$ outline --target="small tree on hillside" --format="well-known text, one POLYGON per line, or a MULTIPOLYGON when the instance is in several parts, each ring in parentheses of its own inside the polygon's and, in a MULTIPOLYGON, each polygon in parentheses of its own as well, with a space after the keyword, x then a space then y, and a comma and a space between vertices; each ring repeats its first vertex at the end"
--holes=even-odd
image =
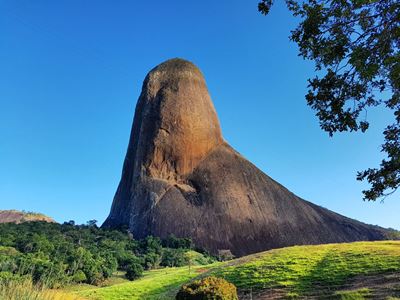
POLYGON ((191 273, 191 269, 194 263, 194 260, 196 255, 193 251, 189 251, 185 253, 185 258, 187 262, 189 269, 189 274, 191 273))
POLYGON ((125 276, 127 279, 132 281, 139 278, 143 275, 143 267, 138 263, 132 263, 128 265, 125 276))

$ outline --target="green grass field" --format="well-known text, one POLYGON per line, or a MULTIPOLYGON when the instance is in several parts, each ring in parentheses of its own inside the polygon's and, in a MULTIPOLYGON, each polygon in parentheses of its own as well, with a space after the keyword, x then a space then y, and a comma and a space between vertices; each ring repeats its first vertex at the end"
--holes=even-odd
POLYGON ((69 292, 74 289, 79 291, 74 293, 87 299, 100 300, 151 299, 173 299, 177 291, 182 284, 189 281, 193 278, 198 276, 203 272, 207 271, 209 267, 215 266, 216 264, 207 267, 201 266, 192 266, 190 274, 188 267, 172 268, 166 268, 157 270, 147 271, 142 278, 134 281, 128 281, 105 287, 95 288, 97 287, 79 286, 69 288, 69 292))
MULTIPOLYGON (((400 274, 400 241, 383 241, 381 242, 362 242, 342 244, 333 244, 310 246, 297 246, 273 250, 242 258, 232 262, 230 266, 217 268, 212 274, 224 278, 233 283, 242 291, 251 291, 256 292, 266 290, 275 290, 286 291, 286 296, 307 296, 327 294, 333 295, 332 291, 339 290, 353 278, 359 277, 362 282, 366 278, 380 274, 380 278, 386 274, 400 274)), ((343 293, 343 299, 347 299, 348 294, 343 293)), ((340 297, 340 292, 335 294, 340 297)))
POLYGON ((163 269, 146 272, 144 278, 131 282, 120 280, 118 284, 105 287, 75 286, 70 289, 76 295, 95 300, 150 299, 173 299, 179 286, 195 277, 211 274, 222 277, 235 284, 244 299, 248 299, 246 295, 251 291, 255 300, 259 295, 287 298, 294 298, 306 296, 324 297, 328 299, 361 299, 376 298, 378 294, 381 299, 395 299, 400 296, 400 241, 384 241, 380 242, 362 242, 342 244, 333 244, 310 246, 296 246, 268 251, 245 257, 225 263, 221 263, 205 266, 195 266, 189 275, 188 267, 163 269))

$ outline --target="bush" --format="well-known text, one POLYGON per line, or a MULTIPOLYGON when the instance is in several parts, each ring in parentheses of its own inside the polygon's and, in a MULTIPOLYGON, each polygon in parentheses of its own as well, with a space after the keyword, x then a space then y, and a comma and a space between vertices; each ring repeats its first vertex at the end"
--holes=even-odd
POLYGON ((85 282, 87 279, 87 278, 85 274, 82 270, 78 270, 73 276, 72 279, 74 282, 79 283, 85 282))
POLYGON ((131 263, 127 268, 127 269, 125 277, 129 280, 133 281, 134 280, 141 277, 143 273, 143 268, 140 264, 136 263, 131 263))
POLYGON ((224 279, 210 276, 199 280, 193 281, 191 284, 183 285, 176 296, 176 300, 238 300, 237 290, 235 286, 224 279))
POLYGON ((196 251, 191 250, 186 252, 185 256, 188 261, 187 262, 189 265, 190 263, 193 265, 205 265, 213 263, 217 260, 216 259, 208 254, 204 253, 200 253, 196 251))
POLYGON ((232 260, 234 257, 234 256, 229 249, 225 249, 227 250, 218 250, 218 252, 219 260, 222 261, 232 260))
POLYGON ((14 274, 10 272, 6 271, 0 271, 0 285, 8 282, 15 281, 23 281, 29 279, 29 277, 27 276, 22 276, 18 274, 14 274))

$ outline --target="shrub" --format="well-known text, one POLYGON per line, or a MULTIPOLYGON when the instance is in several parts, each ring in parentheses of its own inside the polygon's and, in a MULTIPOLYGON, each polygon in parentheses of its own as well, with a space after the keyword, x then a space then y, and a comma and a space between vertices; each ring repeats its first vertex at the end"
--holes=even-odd
POLYGON ((218 250, 218 252, 219 260, 222 261, 232 260, 234 257, 234 256, 229 249, 225 249, 227 250, 218 250))
POLYGON ((86 281, 87 279, 86 275, 85 274, 82 270, 78 270, 73 276, 72 280, 77 283, 81 283, 86 281))
POLYGON ((199 280, 193 281, 191 284, 183 285, 176 296, 176 300, 238 300, 237 291, 235 286, 224 279, 210 276, 199 280))
POLYGON ((29 279, 29 276, 22 276, 18 274, 14 274, 10 272, 6 271, 0 271, 0 285, 13 281, 23 281, 29 279))
POLYGON ((215 258, 206 253, 200 253, 196 251, 191 250, 186 252, 185 256, 187 260, 191 260, 192 261, 187 261, 187 263, 191 263, 190 262, 194 265, 205 265, 210 264, 215 262, 216 260, 215 258))
POLYGON ((126 274, 125 276, 127 279, 132 281, 142 276, 143 272, 143 268, 140 264, 136 263, 131 263, 127 268, 126 274))

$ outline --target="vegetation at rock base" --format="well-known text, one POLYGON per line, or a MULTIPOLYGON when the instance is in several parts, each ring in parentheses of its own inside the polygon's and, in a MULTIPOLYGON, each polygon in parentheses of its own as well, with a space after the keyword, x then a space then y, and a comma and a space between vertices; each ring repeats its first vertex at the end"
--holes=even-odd
POLYGON ((254 300, 260 295, 267 299, 272 295, 277 299, 298 298, 315 296, 327 299, 362 299, 366 298, 395 299, 400 297, 400 242, 390 241, 382 242, 363 242, 307 246, 297 246, 263 252, 226 262, 220 262, 202 266, 193 266, 190 274, 188 266, 144 271, 144 276, 132 282, 125 279, 118 280, 114 284, 105 287, 88 285, 76 285, 69 287, 68 291, 91 300, 117 300, 128 299, 137 300, 174 299, 181 286, 198 277, 214 276, 223 278, 237 286, 238 294, 249 298, 251 293, 254 300), (367 283, 374 279, 377 283, 367 283), (370 296, 366 296, 367 290, 370 296))
MULTIPOLYGON (((34 286, 38 284, 51 288, 59 288, 68 284, 81 283, 96 285, 100 284, 109 278, 118 270, 123 271, 131 281, 142 276, 143 271, 168 266, 183 266, 188 263, 185 257, 186 252, 191 251, 193 246, 189 239, 180 239, 172 236, 164 240, 150 236, 142 240, 134 240, 124 231, 101 229, 96 226, 96 222, 93 220, 86 225, 75 225, 73 221, 62 224, 42 222, 25 222, 20 224, 8 223, 0 224, 0 281, 16 281, 22 279, 30 279, 34 286)), ((207 263, 213 260, 211 257, 204 259, 207 263)), ((204 257, 201 253, 197 254, 204 257)))
POLYGON ((128 299, 174 299, 181 286, 198 277, 213 276, 223 278, 237 287, 239 294, 251 293, 256 296, 269 291, 282 293, 282 297, 303 297, 318 294, 338 299, 358 299, 368 292, 373 297, 377 292, 375 286, 348 286, 355 280, 362 282, 367 278, 374 277, 392 287, 391 292, 383 291, 387 296, 400 297, 400 241, 363 242, 309 246, 296 246, 268 251, 224 262, 216 262, 209 256, 185 248, 190 244, 188 240, 182 240, 172 237, 164 241, 152 237, 142 240, 133 240, 126 232, 100 229, 93 225, 58 224, 42 222, 31 222, 19 224, 0 224, 0 292, 0 299, 21 299, 10 297, 20 290, 36 296, 36 300, 69 299, 111 300, 128 299), (177 253, 184 253, 184 257, 191 256, 191 262, 185 261, 185 265, 178 267, 169 265, 180 265, 184 260, 177 253))
MULTIPOLYGON (((380 150, 386 155, 378 168, 371 168, 358 173, 357 180, 367 180, 370 185, 370 189, 363 191, 365 200, 377 200, 395 192, 400 186, 400 20, 400 3, 396 0, 379 1, 375 0, 319 0, 285 0, 287 6, 294 16, 300 18, 300 23, 291 33, 290 39, 299 45, 299 56, 314 61, 316 76, 308 81, 309 90, 306 96, 307 104, 316 112, 321 128, 332 136, 334 132, 351 131, 366 131, 369 126, 367 110, 377 106, 383 106, 393 114, 393 121, 388 120, 389 125, 383 130, 384 140, 380 150)), ((268 14, 274 0, 260 0, 258 8, 262 14, 268 14)))
POLYGON ((198 280, 196 280, 188 284, 182 286, 176 296, 176 300, 211 300, 209 299, 218 300, 238 300, 237 290, 235 286, 224 279, 211 276, 198 280))

